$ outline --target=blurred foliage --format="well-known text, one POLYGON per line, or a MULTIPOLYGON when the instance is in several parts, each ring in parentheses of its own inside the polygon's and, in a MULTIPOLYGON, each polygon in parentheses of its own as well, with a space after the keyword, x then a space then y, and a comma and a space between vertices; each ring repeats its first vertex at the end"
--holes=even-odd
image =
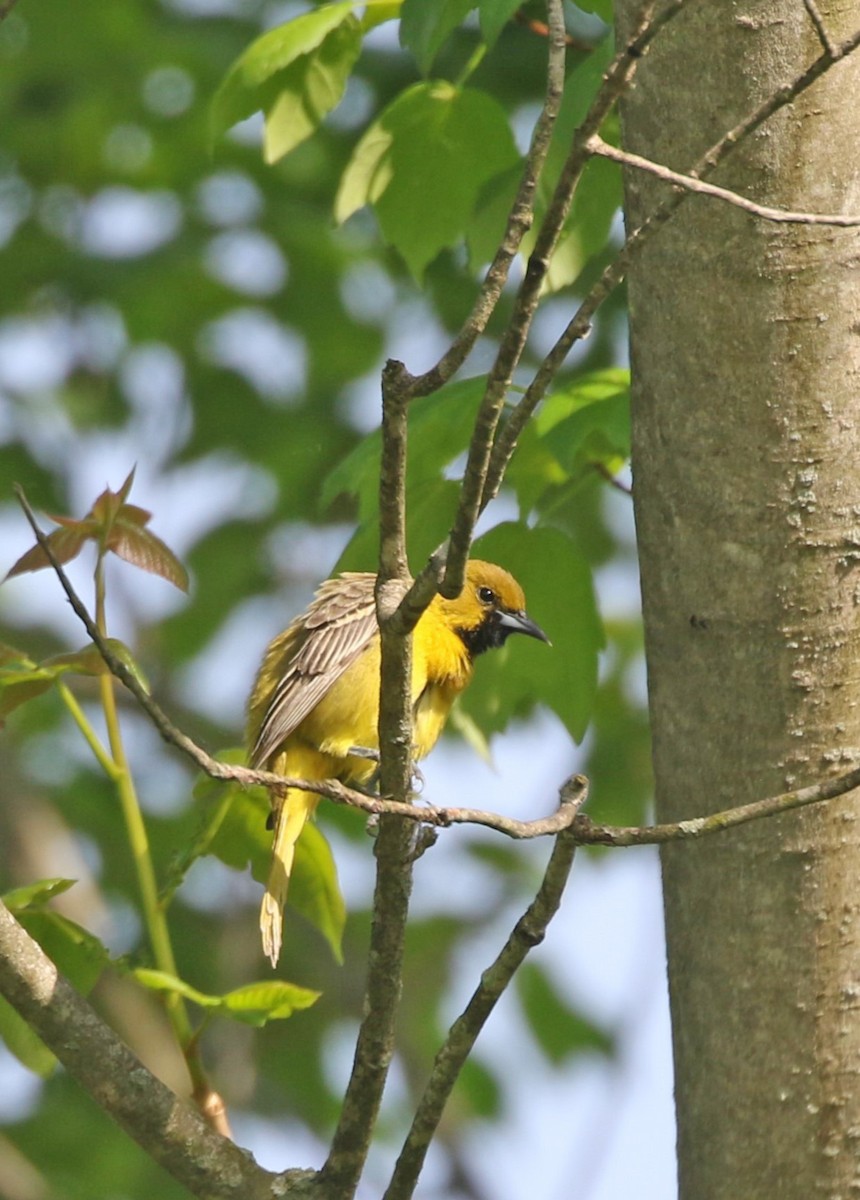
MULTIPOLYGON (((477 267, 491 256, 517 177, 518 153, 543 92, 546 42, 505 0, 433 5, 405 0, 401 27, 386 22, 399 5, 278 5, 258 0, 116 0, 104 6, 19 0, 0 25, 0 520, 9 549, 4 572, 31 544, 11 490, 17 480, 37 507, 81 520, 57 531, 76 545, 99 534, 93 497, 138 466, 136 496, 155 514, 131 504, 115 531, 132 562, 148 552, 175 583, 191 572, 191 600, 178 604, 124 563, 108 577, 108 615, 175 721, 210 748, 238 741, 242 699, 262 647, 334 567, 370 569, 376 561, 376 489, 378 372, 387 353, 423 368, 470 310, 477 267)), ((204 1010, 260 1012, 242 991, 263 970, 255 922, 259 891, 238 868, 265 857, 264 801, 248 792, 239 807, 207 784, 192 798, 193 776, 119 696, 160 885, 177 888, 168 913, 182 984, 156 977, 140 922, 134 875, 112 787, 89 756, 58 687, 69 685, 88 720, 98 724, 97 677, 84 634, 70 635, 61 593, 48 573, 0 589, 0 638, 22 650, 1 657, 10 701, 0 777, 0 881, 15 893, 23 919, 148 1063, 182 1087, 182 1069, 155 990, 136 989, 129 971, 152 989, 179 987, 204 1010), (49 882, 62 874, 78 881, 64 893, 49 882), (101 941, 120 962, 106 971, 101 941)), ((617 367, 622 299, 614 296, 517 451, 496 524, 477 548, 515 570, 555 648, 516 645, 483 663, 458 724, 483 738, 546 704, 584 745, 596 817, 640 821, 650 792, 636 624, 615 612, 600 623, 594 578, 633 559, 602 472, 617 473, 629 453, 624 372, 617 367)), ((299 986, 290 1003, 321 993, 314 1006, 252 1034, 240 1021, 215 1021, 202 1038, 207 1067, 235 1115, 290 1117, 324 1138, 338 1112, 340 1069, 332 1070, 333 1044, 360 1019, 371 862, 359 815, 323 805, 320 822, 350 860, 361 850, 361 899, 343 913, 325 838, 311 828, 299 859, 290 914, 284 974, 299 986)), ((30 1109, 10 1110, 6 1134, 46 1177, 46 1194, 66 1197, 184 1195, 88 1101, 3 1006, 0 1027, 12 1050, 47 1077, 30 1109)), ((410 931, 400 1054, 410 1092, 419 1089, 448 1020, 465 938, 494 927, 495 906, 464 886, 460 913, 419 914, 410 931)), ((480 399, 481 378, 466 378, 417 403, 411 416, 410 557, 415 569, 448 529, 470 421, 480 399)), ((589 166, 550 282, 567 290, 549 299, 522 368, 524 382, 606 254, 621 193, 617 170, 603 161, 589 166)), ((520 984, 520 1013, 551 1070, 609 1043, 536 965, 520 984)), ((468 1065, 445 1122, 446 1145, 465 1142, 468 1118, 503 1118, 508 1082, 482 1056, 468 1065)), ((535 881, 534 859, 484 836, 455 862, 522 908, 535 881)), ((566 142, 606 64, 607 39, 592 54, 570 51, 570 85, 538 205, 546 205, 566 142)), ((261 1003, 270 1013, 287 999, 280 982, 261 1003)), ((505 296, 486 339, 497 335, 511 303, 505 296)), ((386 1117, 392 1134, 402 1130, 402 1110, 386 1117)), ((606 3, 582 3, 607 19, 606 3)))

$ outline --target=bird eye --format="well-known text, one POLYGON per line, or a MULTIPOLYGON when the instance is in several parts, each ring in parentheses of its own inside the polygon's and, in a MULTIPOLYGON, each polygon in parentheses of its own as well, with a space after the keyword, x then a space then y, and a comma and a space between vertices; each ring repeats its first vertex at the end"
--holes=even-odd
POLYGON ((494 592, 490 587, 483 586, 478 588, 478 596, 481 602, 485 604, 494 604, 496 601, 496 596, 494 592))

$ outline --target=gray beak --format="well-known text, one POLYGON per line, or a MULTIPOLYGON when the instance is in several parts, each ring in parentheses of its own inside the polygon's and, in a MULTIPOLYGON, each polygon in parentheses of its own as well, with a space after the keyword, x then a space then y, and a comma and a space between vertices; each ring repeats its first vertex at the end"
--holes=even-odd
POLYGON ((498 621, 501 626, 510 632, 526 634, 551 645, 550 640, 541 628, 523 610, 518 611, 499 611, 498 621))

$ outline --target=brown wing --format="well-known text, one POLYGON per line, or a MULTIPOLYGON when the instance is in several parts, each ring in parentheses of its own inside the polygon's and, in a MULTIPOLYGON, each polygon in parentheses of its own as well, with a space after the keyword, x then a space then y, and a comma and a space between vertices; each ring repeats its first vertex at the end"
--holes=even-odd
MULTIPOLYGON (((346 573, 322 584, 307 611, 288 628, 282 642, 277 638, 273 646, 283 659, 277 665, 278 679, 266 708, 250 754, 251 767, 261 767, 312 710, 346 669, 358 658, 378 630, 374 597, 375 575, 362 573, 346 573)), ((260 671, 266 671, 266 660, 260 671)))

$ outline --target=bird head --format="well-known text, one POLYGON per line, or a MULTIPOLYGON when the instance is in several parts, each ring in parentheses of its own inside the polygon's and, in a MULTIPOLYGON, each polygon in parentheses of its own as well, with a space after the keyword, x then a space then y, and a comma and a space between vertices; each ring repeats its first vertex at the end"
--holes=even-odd
POLYGON ((525 598, 522 588, 509 572, 496 565, 478 560, 472 560, 467 564, 464 587, 459 595, 450 600, 438 595, 436 601, 447 624, 457 632, 472 657, 486 650, 502 646, 511 633, 523 633, 549 643, 548 637, 525 612, 525 598))

